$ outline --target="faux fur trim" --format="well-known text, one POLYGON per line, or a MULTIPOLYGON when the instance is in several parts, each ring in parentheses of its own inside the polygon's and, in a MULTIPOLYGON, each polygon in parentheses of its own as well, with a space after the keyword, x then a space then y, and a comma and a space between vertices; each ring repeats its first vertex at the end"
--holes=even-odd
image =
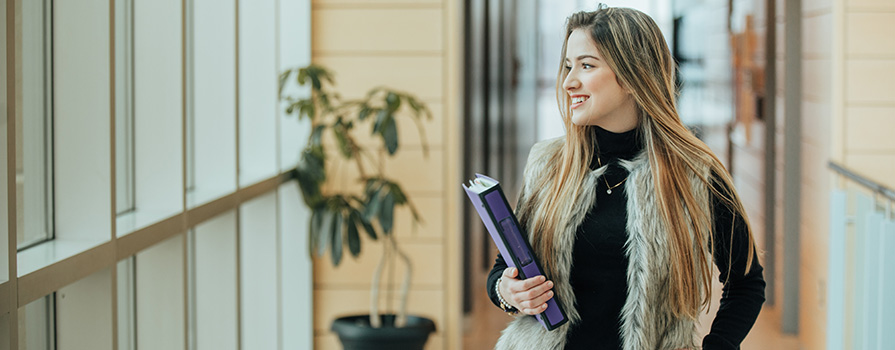
MULTIPOLYGON (((655 202, 655 188, 646 153, 642 153, 630 161, 622 161, 621 165, 630 172, 625 188, 627 195, 627 231, 626 253, 629 259, 627 273, 628 295, 621 314, 621 332, 623 349, 630 350, 696 348, 696 324, 692 320, 674 318, 666 297, 669 293, 667 266, 669 262, 667 235, 655 202)), ((555 285, 554 290, 566 311, 570 321, 554 331, 547 331, 532 316, 519 316, 504 330, 495 348, 499 350, 534 349, 564 349, 569 328, 580 321, 580 316, 575 306, 577 302, 569 280, 573 262, 573 250, 578 228, 595 202, 596 190, 585 190, 575 203, 571 216, 562 220, 568 223, 562 231, 557 233, 554 248, 554 266, 558 267, 556 276, 550 276, 555 285)), ((525 181, 516 214, 524 226, 528 226, 529 218, 544 215, 545 207, 536 205, 522 205, 533 198, 529 190, 546 175, 547 164, 559 154, 564 142, 563 137, 537 143, 531 150, 525 172, 525 181), (518 212, 523 207, 530 208, 528 212, 518 212)), ((585 180, 584 189, 595 189, 601 176, 607 170, 605 166, 591 172, 585 180)), ((704 198, 708 209, 708 190, 694 174, 690 179, 699 198, 704 198)))

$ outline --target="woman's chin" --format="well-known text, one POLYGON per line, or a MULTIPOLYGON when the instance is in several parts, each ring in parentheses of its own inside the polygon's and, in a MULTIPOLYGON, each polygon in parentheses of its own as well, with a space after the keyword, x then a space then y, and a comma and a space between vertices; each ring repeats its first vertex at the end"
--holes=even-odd
POLYGON ((590 117, 582 115, 573 113, 571 120, 572 124, 573 124, 577 126, 586 126, 591 125, 593 124, 590 117))

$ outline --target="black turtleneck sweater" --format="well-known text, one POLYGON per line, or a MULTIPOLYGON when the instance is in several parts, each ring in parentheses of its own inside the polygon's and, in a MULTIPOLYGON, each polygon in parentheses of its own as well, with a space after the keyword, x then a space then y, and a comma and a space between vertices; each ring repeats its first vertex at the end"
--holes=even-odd
MULTIPOLYGON (((614 133, 593 126, 597 142, 597 149, 591 166, 594 170, 601 164, 610 166, 596 185, 596 202, 578 229, 574 249, 570 282, 576 297, 576 307, 582 320, 570 329, 565 349, 621 349, 620 328, 620 313, 627 296, 626 274, 628 259, 625 253, 626 231, 626 196, 624 183, 617 185, 627 178, 627 171, 617 163, 621 159, 630 160, 640 153, 643 147, 635 130, 622 133, 614 133), (611 186, 611 194, 606 193, 611 186)), ((764 301, 765 284, 758 258, 753 259, 750 272, 744 275, 747 255, 753 247, 748 245, 748 234, 742 217, 734 218, 733 211, 719 200, 714 200, 715 262, 721 272, 720 281, 724 283, 720 308, 713 322, 710 334, 703 339, 703 349, 737 349, 754 323, 764 301)), ((489 297, 498 306, 494 285, 507 265, 499 254, 487 280, 489 297)))

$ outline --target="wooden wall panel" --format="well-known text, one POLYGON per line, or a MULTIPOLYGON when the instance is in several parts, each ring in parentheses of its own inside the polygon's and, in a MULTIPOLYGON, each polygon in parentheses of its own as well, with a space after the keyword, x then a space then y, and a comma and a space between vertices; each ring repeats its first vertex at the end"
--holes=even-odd
POLYGON ((407 7, 413 5, 438 6, 444 1, 441 0, 312 0, 312 4, 316 7, 333 6, 352 6, 356 7, 367 6, 375 6, 380 8, 389 7, 407 7))
MULTIPOLYGON (((399 156, 385 160, 386 175, 400 181, 417 206, 425 222, 414 234, 409 211, 402 209, 396 212, 395 235, 414 263, 412 288, 409 303, 410 313, 421 313, 434 318, 439 332, 430 338, 426 349, 460 349, 460 294, 450 279, 459 277, 448 262, 451 254, 459 255, 457 234, 450 231, 458 226, 450 220, 457 220, 457 200, 462 193, 454 174, 445 172, 459 167, 459 131, 455 125, 461 96, 458 88, 462 62, 462 14, 460 2, 436 0, 314 0, 312 4, 312 62, 328 67, 334 72, 339 91, 344 98, 360 98, 372 87, 385 86, 413 94, 425 101, 432 111, 433 119, 423 123, 430 151, 424 158, 416 125, 409 120, 398 122, 401 144, 399 156), (447 185, 448 180, 457 182, 456 186, 447 185)), ((332 267, 328 255, 314 261, 315 295, 315 349, 341 349, 336 337, 329 329, 333 318, 344 314, 368 312, 370 278, 383 250, 381 243, 365 238, 361 257, 356 260, 347 256, 339 267, 332 267)), ((358 173, 354 164, 342 163, 331 171, 340 189, 357 190, 362 186, 356 181, 358 173)), ((376 145, 380 140, 369 137, 369 125, 363 125, 358 142, 376 145)))
POLYGON ((849 121, 846 125, 845 136, 845 146, 847 151, 854 152, 870 151, 895 153, 895 137, 891 134, 895 128, 895 105, 886 107, 851 107, 846 109, 846 114, 849 115, 849 121))
POLYGON ((412 216, 409 209, 403 208, 397 210, 395 220, 395 230, 396 236, 402 242, 411 242, 422 241, 429 242, 443 240, 446 234, 445 229, 445 214, 440 209, 445 205, 442 197, 437 195, 433 196, 429 196, 422 194, 413 194, 412 200, 419 213, 426 215, 422 223, 418 224, 415 232, 413 227, 412 216))
POLYGON ((846 3, 847 8, 853 10, 869 9, 884 10, 895 10, 895 2, 888 0, 847 0, 846 3))
MULTIPOLYGON (((388 176, 400 179, 406 191, 420 193, 430 193, 443 189, 445 177, 445 171, 452 168, 445 169, 444 158, 444 151, 440 149, 430 149, 427 157, 421 150, 405 150, 401 157, 391 158, 386 161, 386 173, 388 176)), ((460 192, 459 183, 455 185, 459 188, 456 192, 460 192)))
POLYGON ((343 56, 319 55, 315 52, 312 62, 326 66, 335 72, 335 79, 342 96, 346 98, 359 98, 366 95, 367 91, 373 87, 382 85, 403 91, 412 92, 417 96, 427 101, 433 100, 440 101, 443 94, 444 76, 441 68, 445 62, 440 55, 426 55, 404 56, 399 54, 392 56, 343 56))
POLYGON ((846 103, 875 103, 882 102, 895 104, 895 63, 895 59, 883 60, 860 60, 854 59, 846 61, 845 68, 845 91, 846 103))
POLYGON ((895 187, 895 160, 895 153, 885 154, 865 154, 850 154, 846 156, 845 164, 848 168, 853 169, 859 173, 885 185, 891 187, 895 187))
POLYGON ((373 52, 379 53, 410 52, 440 52, 442 48, 442 12, 439 8, 405 9, 370 9, 338 8, 336 9, 320 9, 315 12, 313 31, 316 36, 313 42, 314 54, 373 52))
POLYGON ((852 55, 895 55, 895 40, 881 40, 879 34, 895 32, 895 12, 885 13, 850 13, 846 18, 847 28, 845 32, 846 38, 846 50, 852 55))

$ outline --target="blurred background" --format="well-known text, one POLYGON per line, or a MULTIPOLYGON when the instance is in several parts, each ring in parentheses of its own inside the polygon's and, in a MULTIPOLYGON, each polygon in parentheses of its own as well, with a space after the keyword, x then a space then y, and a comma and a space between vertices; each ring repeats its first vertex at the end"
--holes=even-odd
MULTIPOLYGON (((528 152, 534 142, 564 135, 554 96, 565 18, 575 11, 596 9, 596 0, 1 0, 0 104, 7 113, 0 123, 0 152, 6 157, 0 177, 0 230, 8 239, 0 240, 0 349, 341 349, 331 325, 336 317, 369 313, 373 271, 388 247, 362 234, 360 255, 331 264, 332 250, 314 258, 308 231, 313 216, 298 192, 294 171, 315 124, 288 113, 279 93, 308 98, 312 90, 291 84, 278 91, 277 77, 287 69, 315 64, 330 68, 340 95, 346 99, 364 98, 371 87, 388 86, 413 95, 433 114, 419 125, 426 137, 419 137, 411 121, 396 121, 402 149, 394 158, 377 149, 380 171, 399 182, 423 219, 417 227, 407 207, 395 208, 393 235, 412 263, 408 311, 436 322, 425 349, 491 349, 510 318, 489 302, 484 281, 497 252, 459 185, 479 172, 497 178, 514 204, 528 152)), ((604 2, 645 11, 659 24, 678 64, 680 118, 728 167, 748 211, 765 272, 767 303, 742 349, 885 349, 895 342, 895 190, 895 38, 895 0, 633 0, 604 2)), ((332 152, 325 191, 359 190, 358 173, 332 152)), ((379 308, 390 313, 398 309, 402 266, 387 266, 379 308)), ((706 334, 720 296, 720 284, 700 328, 706 334)), ((381 147, 379 141, 365 136, 359 144, 381 147)), ((324 136, 323 144, 337 145, 332 136, 324 136)))

